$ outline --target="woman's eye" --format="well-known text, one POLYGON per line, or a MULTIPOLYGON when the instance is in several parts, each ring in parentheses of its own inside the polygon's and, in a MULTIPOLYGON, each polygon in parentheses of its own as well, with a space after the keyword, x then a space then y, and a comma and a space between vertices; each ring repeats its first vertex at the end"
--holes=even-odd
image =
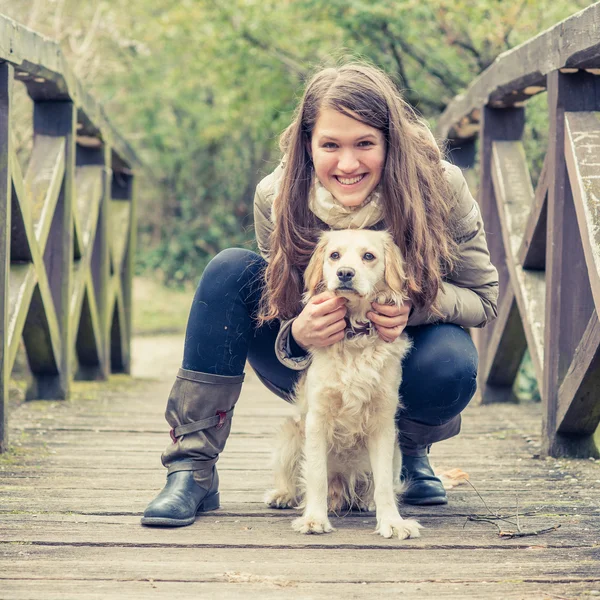
POLYGON ((337 145, 335 143, 331 142, 326 142, 324 143, 323 143, 322 147, 326 149, 333 149, 337 148, 337 145))
POLYGON ((337 252, 332 252, 330 255, 330 259, 333 260, 338 260, 340 258, 340 254, 337 252))
POLYGON ((375 256, 371 253, 368 252, 363 255, 363 259, 367 261, 373 261, 375 258, 375 256))
POLYGON ((364 140, 366 141, 361 141, 359 144, 360 147, 368 147, 373 145, 373 142, 372 142, 368 140, 364 140))

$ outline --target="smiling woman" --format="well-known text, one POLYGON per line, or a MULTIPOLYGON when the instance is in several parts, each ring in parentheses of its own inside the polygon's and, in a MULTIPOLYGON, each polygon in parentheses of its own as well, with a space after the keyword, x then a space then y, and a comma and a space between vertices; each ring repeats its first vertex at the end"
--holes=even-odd
MULTIPOLYGON (((355 257, 355 265, 333 270, 341 286, 305 296, 305 271, 324 229, 387 229, 403 260, 401 293, 394 304, 371 303, 361 334, 394 343, 405 330, 413 340, 413 348, 403 365, 404 376, 399 391, 404 409, 397 418, 398 442, 404 456, 403 477, 413 481, 403 501, 415 504, 447 503, 445 491, 431 469, 427 456, 430 445, 459 433, 460 413, 474 394, 478 355, 464 327, 483 326, 496 316, 497 270, 490 264, 481 217, 459 169, 442 160, 441 154, 425 124, 416 116, 384 72, 367 65, 352 63, 319 71, 308 84, 293 121, 281 137, 282 163, 258 185, 255 198, 255 227, 260 256, 244 249, 228 249, 213 259, 204 272, 194 298, 187 326, 183 363, 166 406, 173 441, 161 456, 169 472, 165 488, 149 505, 141 522, 146 525, 178 526, 192 524, 197 514, 219 506, 218 477, 215 464, 229 434, 233 409, 240 393, 246 359, 269 390, 290 401, 300 373, 310 364, 312 351, 343 342, 348 326, 348 294, 356 291, 355 273, 359 266, 367 273, 382 268, 381 253, 366 245, 355 257)), ((341 248, 332 248, 326 264, 334 265, 341 248)))

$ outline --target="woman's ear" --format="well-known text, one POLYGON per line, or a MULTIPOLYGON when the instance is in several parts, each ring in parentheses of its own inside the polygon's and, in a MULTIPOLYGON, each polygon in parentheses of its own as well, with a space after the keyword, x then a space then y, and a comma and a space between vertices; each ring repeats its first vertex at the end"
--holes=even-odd
POLYGON ((384 243, 385 253, 385 260, 384 279, 386 284, 390 289, 394 293, 401 297, 405 297, 406 292, 405 285, 405 274, 402 256, 398 247, 393 241, 391 235, 387 235, 384 243))
POLYGON ((323 264, 327 243, 327 239, 325 235, 322 235, 314 250, 304 274, 304 280, 306 293, 304 298, 308 299, 320 292, 323 285, 323 264))

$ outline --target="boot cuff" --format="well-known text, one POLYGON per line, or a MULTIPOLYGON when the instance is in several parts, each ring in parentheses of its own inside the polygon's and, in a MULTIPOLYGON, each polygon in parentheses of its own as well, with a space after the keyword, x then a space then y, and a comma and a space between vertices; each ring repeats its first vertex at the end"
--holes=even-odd
POLYGON ((180 368, 177 375, 178 378, 196 382, 217 385, 225 385, 232 384, 230 385, 241 384, 244 380, 244 374, 237 376, 225 376, 193 371, 180 368))
POLYGON ((461 416, 458 415, 446 423, 439 425, 429 425, 421 423, 402 417, 398 419, 397 423, 399 431, 399 440, 401 449, 404 454, 415 456, 424 456, 427 452, 427 447, 432 444, 455 436, 460 432, 461 422, 461 416))

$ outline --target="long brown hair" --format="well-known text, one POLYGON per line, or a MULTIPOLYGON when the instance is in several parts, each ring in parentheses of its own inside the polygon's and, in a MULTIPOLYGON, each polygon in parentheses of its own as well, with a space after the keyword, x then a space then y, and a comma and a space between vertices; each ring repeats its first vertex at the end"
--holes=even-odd
POLYGON ((275 224, 270 240, 270 261, 265 273, 265 292, 259 318, 261 322, 291 318, 301 311, 302 277, 321 231, 326 226, 308 209, 308 199, 313 173, 311 156, 308 150, 319 112, 323 108, 331 108, 383 132, 387 147, 385 163, 380 184, 384 223, 401 251, 405 265, 407 294, 415 306, 437 312, 434 303, 440 289, 442 277, 453 268, 458 250, 450 231, 451 193, 442 169, 440 151, 427 126, 404 100, 392 81, 383 71, 366 64, 353 62, 337 67, 326 68, 316 73, 307 85, 293 121, 280 138, 280 148, 286 156, 282 181, 273 205, 275 224))

